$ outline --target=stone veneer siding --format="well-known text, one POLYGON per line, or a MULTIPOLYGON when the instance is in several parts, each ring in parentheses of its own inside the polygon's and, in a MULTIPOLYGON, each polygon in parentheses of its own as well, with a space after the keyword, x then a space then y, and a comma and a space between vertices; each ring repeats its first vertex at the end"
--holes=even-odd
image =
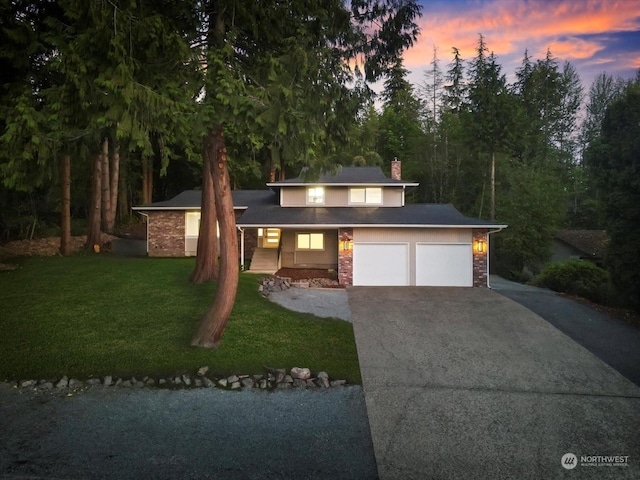
MULTIPOLYGON (((149 217, 148 222, 148 256, 153 257, 180 257, 185 256, 185 211, 156 211, 154 212, 148 212, 149 217)), ((245 229, 245 260, 251 260, 255 249, 257 245, 257 228, 245 229)), ((235 215, 237 221, 242 214, 244 210, 235 210, 235 215)), ((240 230, 237 231, 238 247, 240 250, 241 235, 240 230)))
POLYGON ((181 257, 185 256, 185 211, 157 211, 148 213, 148 256, 153 257, 181 257))
POLYGON ((487 230, 473 230, 472 238, 473 258, 473 287, 487 287, 487 265, 488 251, 487 230), (476 242, 480 240, 484 242, 484 252, 476 252, 476 242))
POLYGON ((341 228, 338 233, 338 281, 340 285, 347 286, 351 286, 353 283, 353 249, 349 250, 343 250, 342 246, 344 241, 349 241, 353 242, 353 228, 341 228))

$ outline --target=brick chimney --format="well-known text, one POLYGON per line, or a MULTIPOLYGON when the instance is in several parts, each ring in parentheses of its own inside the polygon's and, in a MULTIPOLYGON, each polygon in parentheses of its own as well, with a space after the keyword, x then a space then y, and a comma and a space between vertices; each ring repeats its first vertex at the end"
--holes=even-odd
POLYGON ((391 178, 395 180, 401 180, 401 161, 398 160, 395 156, 391 164, 391 178))

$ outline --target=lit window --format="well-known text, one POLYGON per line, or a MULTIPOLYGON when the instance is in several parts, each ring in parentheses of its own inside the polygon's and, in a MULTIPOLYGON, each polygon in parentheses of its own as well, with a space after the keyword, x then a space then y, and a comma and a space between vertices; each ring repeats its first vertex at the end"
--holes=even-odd
POLYGON ((297 236, 296 246, 297 250, 324 250, 324 233, 298 233, 297 236))
POLYGON ((371 204, 381 204, 382 202, 382 188, 366 188, 366 203, 371 204))
POLYGON ((324 204, 324 187, 311 187, 307 189, 307 204, 317 204, 321 205, 324 204))
POLYGON ((350 203, 365 203, 366 197, 365 188, 352 188, 350 191, 350 203))
POLYGON ((350 204, 382 204, 382 188, 378 187, 369 187, 365 188, 350 188, 350 204))
POLYGON ((201 216, 201 212, 186 212, 185 220, 186 218, 185 232, 186 236, 198 237, 199 233, 200 222, 201 216))

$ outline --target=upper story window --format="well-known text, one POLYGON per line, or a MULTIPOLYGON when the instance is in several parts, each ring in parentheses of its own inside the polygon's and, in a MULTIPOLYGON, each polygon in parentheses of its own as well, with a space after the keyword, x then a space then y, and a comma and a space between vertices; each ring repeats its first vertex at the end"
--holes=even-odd
POLYGON ((363 188, 357 187, 359 188, 351 188, 349 192, 349 204, 378 205, 382 204, 382 187, 369 187, 363 188))
POLYGON ((325 192, 323 187, 309 187, 307 190, 307 204, 323 205, 325 202, 325 192))

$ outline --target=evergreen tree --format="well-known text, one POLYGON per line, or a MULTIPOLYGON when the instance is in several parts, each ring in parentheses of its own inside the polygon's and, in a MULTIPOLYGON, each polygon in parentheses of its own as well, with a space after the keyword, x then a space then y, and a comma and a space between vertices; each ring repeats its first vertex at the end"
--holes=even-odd
POLYGON ((626 85, 626 83, 620 78, 615 79, 604 71, 593 80, 588 92, 584 120, 582 124, 581 139, 583 153, 593 141, 599 137, 602 125, 607 109, 611 103, 623 95, 626 85))
POLYGON ((506 80, 494 54, 490 53, 481 34, 476 51, 476 56, 471 63, 469 89, 469 114, 466 127, 470 135, 469 139, 475 152, 479 168, 487 172, 486 179, 479 193, 480 203, 478 210, 478 216, 484 216, 484 196, 485 186, 489 191, 488 218, 495 221, 496 203, 496 166, 498 154, 505 152, 510 139, 512 120, 514 109, 513 99, 507 87, 506 80))
POLYGON ((464 174, 463 165, 469 156, 468 142, 466 136, 466 132, 463 126, 463 118, 467 113, 467 99, 468 87, 465 77, 465 63, 460 54, 458 48, 452 48, 453 58, 446 73, 442 103, 441 121, 438 127, 438 136, 440 140, 442 157, 447 170, 447 178, 446 187, 441 188, 441 197, 434 197, 433 201, 449 202, 454 204, 463 211, 471 212, 473 207, 465 202, 465 198, 470 198, 463 191, 469 187, 473 190, 469 181, 463 181, 464 174))
POLYGON ((449 66, 446 76, 446 83, 444 86, 445 93, 443 99, 443 105, 445 109, 454 113, 459 113, 462 109, 467 99, 467 86, 465 82, 465 72, 464 61, 460 55, 459 50, 454 46, 452 50, 453 55, 453 59, 449 66))
POLYGON ((605 113, 599 138, 591 143, 586 153, 585 161, 593 173, 600 187, 605 194, 602 199, 606 215, 607 229, 610 239, 606 261, 614 285, 622 295, 625 302, 640 310, 640 256, 637 239, 640 234, 640 137, 640 71, 635 80, 629 84, 622 95, 610 104, 605 113))
POLYGON ((579 133, 579 161, 573 172, 574 183, 573 210, 572 214, 569 218, 569 226, 576 228, 591 229, 604 229, 606 225, 605 213, 602 202, 603 193, 599 185, 596 174, 585 160, 586 151, 597 141, 600 135, 603 121, 608 107, 624 93, 626 83, 620 78, 615 78, 603 72, 594 79, 589 89, 583 120, 579 133))
POLYGON ((380 136, 379 151, 382 159, 388 163, 391 159, 397 158, 403 161, 403 167, 404 175, 413 178, 419 178, 425 174, 426 164, 426 159, 420 143, 424 136, 421 123, 422 111, 422 103, 416 96, 412 84, 407 80, 408 72, 399 60, 385 81, 381 96, 383 100, 383 109, 380 118, 380 136))

